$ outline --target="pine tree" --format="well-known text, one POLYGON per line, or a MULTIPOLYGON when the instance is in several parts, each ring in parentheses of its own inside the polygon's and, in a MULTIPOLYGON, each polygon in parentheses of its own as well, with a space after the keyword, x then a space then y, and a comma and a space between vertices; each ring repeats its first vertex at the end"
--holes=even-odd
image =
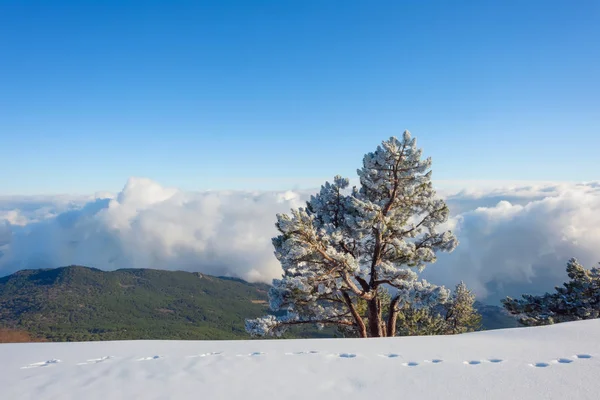
POLYGON ((409 303, 399 312, 398 319, 398 333, 403 336, 426 335, 441 335, 456 334, 474 331, 481 328, 481 316, 474 307, 475 297, 468 289, 464 283, 460 282, 452 293, 448 301, 442 304, 433 304, 429 307, 418 309, 414 309, 409 303))
POLYGON ((435 262, 437 251, 452 251, 459 242, 450 231, 438 232, 435 227, 447 221, 449 210, 443 200, 437 198, 431 183, 431 159, 421 160, 422 151, 416 147, 416 141, 406 130, 401 141, 394 137, 386 141, 373 152, 365 155, 362 168, 357 171, 361 187, 348 190, 349 180, 336 175, 333 183, 326 182, 318 193, 308 201, 306 207, 292 210, 290 214, 278 214, 276 226, 280 234, 272 240, 276 256, 283 268, 283 277, 274 281, 269 293, 271 310, 279 314, 246 321, 246 329, 253 335, 280 335, 291 325, 308 324, 341 326, 353 331, 360 337, 395 336, 398 311, 407 304, 417 309, 445 302, 449 295, 449 290, 418 279, 418 273, 429 263, 435 262), (382 293, 387 286, 392 294, 387 298, 382 293))
POLYGON ((397 331, 399 336, 413 336, 436 335, 441 335, 446 334, 446 323, 443 316, 442 316, 440 307, 436 307, 416 309, 406 304, 399 312, 398 316, 397 331))
POLYGON ((520 316, 520 322, 525 325, 530 326, 544 325, 562 322, 600 318, 600 268, 585 269, 574 257, 567 264, 567 273, 570 281, 562 285, 565 287, 555 287, 556 293, 546 293, 540 296, 523 295, 521 299, 513 299, 509 297, 502 301, 505 308, 512 314, 520 316))
POLYGON ((451 299, 447 304, 445 308, 445 332, 448 334, 455 334, 469 332, 477 330, 481 328, 481 316, 474 307, 475 297, 462 281, 456 286, 451 299))

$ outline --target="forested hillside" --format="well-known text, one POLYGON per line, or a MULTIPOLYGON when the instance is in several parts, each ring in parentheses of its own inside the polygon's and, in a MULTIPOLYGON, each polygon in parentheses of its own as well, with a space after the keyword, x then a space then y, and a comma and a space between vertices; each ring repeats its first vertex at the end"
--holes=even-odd
MULTIPOLYGON (((265 284, 253 284, 237 279, 210 276, 198 273, 144 269, 125 269, 108 272, 80 266, 71 266, 55 269, 24 270, 0 279, 0 328, 9 328, 28 333, 34 338, 55 341, 118 340, 133 339, 249 339, 244 329, 244 320, 265 314, 269 310, 266 303, 269 286, 265 284)), ((516 319, 507 316, 499 307, 478 305, 483 316, 483 327, 489 329, 516 326, 516 319)), ((319 332, 312 328, 291 331, 287 337, 330 337, 334 334, 332 330, 319 332)))
POLYGON ((268 285, 253 284, 226 278, 219 278, 196 273, 140 269, 128 269, 109 272, 78 266, 71 266, 57 269, 25 270, 0 279, 0 326, 29 331, 32 335, 53 340, 175 339, 225 339, 248 338, 243 327, 243 319, 265 313, 268 285))

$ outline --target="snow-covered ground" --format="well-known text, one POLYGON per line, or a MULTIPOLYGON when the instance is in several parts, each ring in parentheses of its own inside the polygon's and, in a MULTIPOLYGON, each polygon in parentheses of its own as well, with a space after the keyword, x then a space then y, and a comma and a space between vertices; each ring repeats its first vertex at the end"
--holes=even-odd
POLYGON ((598 399, 600 391, 600 319, 544 327, 513 329, 449 336, 378 339, 363 339, 211 341, 139 341, 68 343, 0 344, 0 399, 5 400, 34 399, 249 399, 434 399, 598 399))

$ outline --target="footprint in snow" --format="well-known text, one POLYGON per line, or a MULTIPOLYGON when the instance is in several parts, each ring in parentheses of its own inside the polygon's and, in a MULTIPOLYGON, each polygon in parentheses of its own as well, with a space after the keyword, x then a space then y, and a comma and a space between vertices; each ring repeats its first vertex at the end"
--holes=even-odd
POLYGON ((319 352, 317 351, 299 351, 297 352, 289 352, 284 354, 287 355, 297 355, 312 354, 316 354, 319 352))
POLYGON ((401 364, 404 366, 411 367, 415 367, 419 365, 419 363, 417 362, 409 362, 401 364))
POLYGON ((430 360, 425 360, 426 363, 430 363, 437 364, 443 362, 443 360, 439 359, 434 359, 430 360))
POLYGON ((540 368, 545 368, 550 366, 550 364, 548 363, 543 362, 539 362, 537 363, 529 364, 530 366, 540 368))
POLYGON ((464 361, 464 364, 469 365, 477 365, 481 364, 481 361, 479 360, 472 360, 468 361, 464 361))
POLYGON ((395 353, 391 353, 389 354, 384 354, 380 355, 383 357, 390 358, 396 358, 400 356, 400 355, 395 353))
POLYGON ((111 359, 115 357, 111 356, 104 356, 104 357, 94 359, 86 360, 88 361, 81 363, 76 364, 78 365, 84 365, 95 364, 103 362, 111 359))
POLYGON ((244 354, 238 354, 235 356, 242 357, 252 357, 265 355, 267 353, 261 352, 252 352, 254 353, 244 354))
POLYGON ((53 365, 61 362, 61 360, 56 359, 52 359, 50 360, 41 362, 33 363, 23 367, 20 368, 23 369, 27 369, 34 368, 51 366, 53 365))
POLYGON ((488 362, 493 363, 500 363, 504 361, 501 359, 496 359, 495 358, 487 360, 488 362))
POLYGON ((187 356, 189 358, 204 357, 220 355, 224 352, 210 352, 208 353, 204 353, 195 355, 187 356))
POLYGON ((138 361, 144 361, 155 360, 163 358, 163 356, 155 355, 156 356, 144 357, 137 360, 138 361))
POLYGON ((556 363, 565 364, 573 363, 573 360, 566 358, 559 358, 553 361, 556 363))
POLYGON ((573 357, 575 357, 579 359, 588 359, 592 358, 592 356, 588 354, 578 354, 573 357))
POLYGON ((339 354, 339 357, 342 358, 355 358, 356 356, 356 354, 350 353, 343 353, 339 354))

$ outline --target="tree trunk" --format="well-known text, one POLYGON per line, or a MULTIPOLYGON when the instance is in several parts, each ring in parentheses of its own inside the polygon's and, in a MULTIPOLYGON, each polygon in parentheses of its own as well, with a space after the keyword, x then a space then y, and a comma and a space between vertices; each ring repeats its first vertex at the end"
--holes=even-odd
POLYGON ((382 337, 382 327, 381 311, 380 302, 379 298, 375 297, 374 299, 368 301, 368 312, 369 332, 371 337, 382 337))
POLYGON ((368 338, 366 327, 364 322, 359 314, 356 309, 350 297, 347 292, 342 292, 344 300, 349 308, 352 315, 355 320, 357 327, 358 332, 361 338, 368 338))
POLYGON ((396 297, 391 300, 389 310, 389 314, 387 324, 387 337, 394 337, 396 334, 396 326, 397 318, 399 310, 396 308, 399 301, 399 297, 396 297))

